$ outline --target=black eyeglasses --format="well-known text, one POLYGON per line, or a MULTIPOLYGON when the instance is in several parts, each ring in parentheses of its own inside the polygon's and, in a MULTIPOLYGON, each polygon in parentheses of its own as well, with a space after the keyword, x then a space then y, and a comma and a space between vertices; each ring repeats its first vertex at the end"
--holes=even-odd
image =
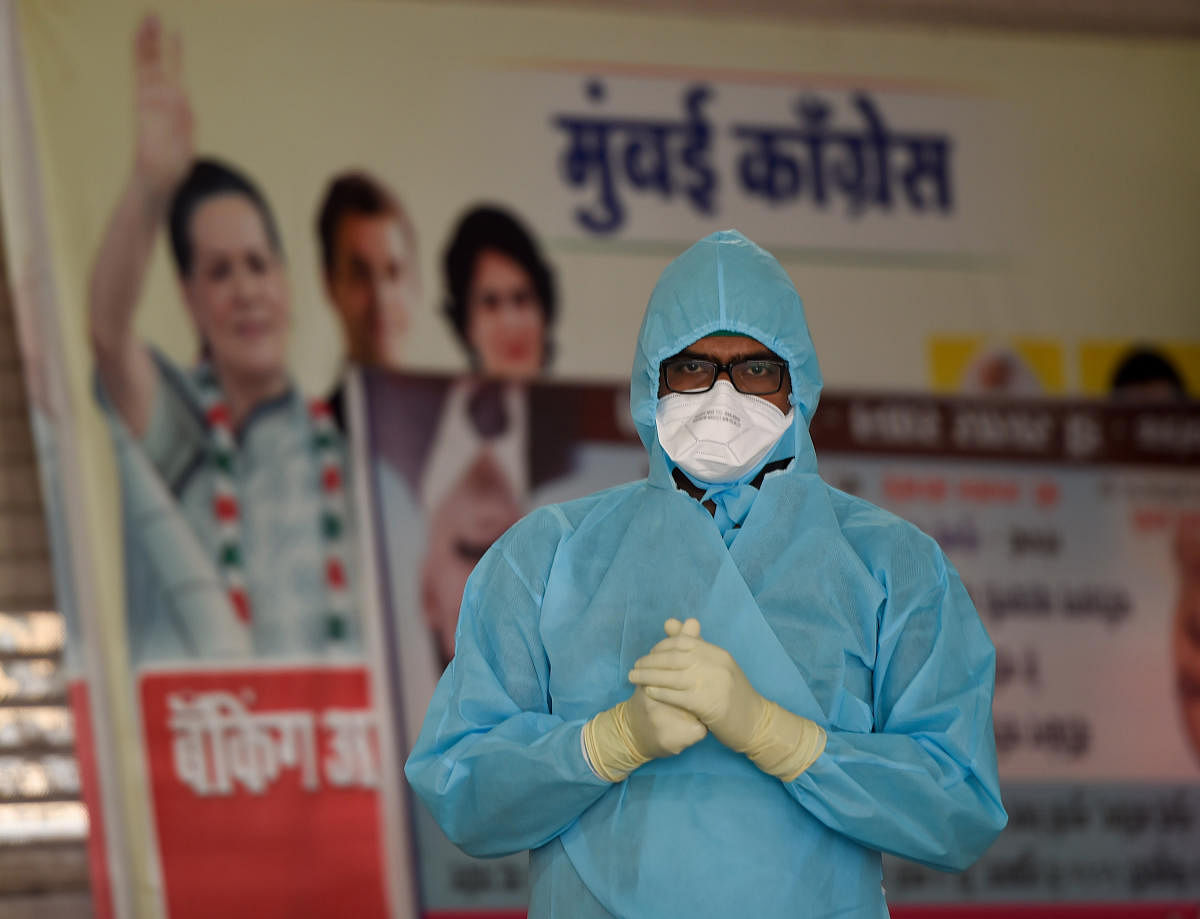
POLYGON ((741 393, 755 395, 768 395, 776 393, 782 388, 786 372, 786 362, 765 358, 754 358, 725 363, 699 358, 682 356, 665 360, 662 365, 663 379, 669 391, 693 395, 711 390, 721 372, 726 372, 735 389, 741 393))

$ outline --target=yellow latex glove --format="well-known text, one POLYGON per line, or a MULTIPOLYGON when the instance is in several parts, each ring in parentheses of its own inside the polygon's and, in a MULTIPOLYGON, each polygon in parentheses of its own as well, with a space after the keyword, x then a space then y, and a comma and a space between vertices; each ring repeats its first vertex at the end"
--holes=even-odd
POLYGON ((824 750, 827 735, 817 723, 792 713, 757 693, 728 651, 699 638, 699 623, 691 618, 684 624, 669 619, 665 626, 668 636, 636 663, 628 678, 652 699, 694 714, 726 747, 746 754, 760 769, 789 783, 803 773, 824 750))
MULTIPOLYGON (((692 714, 670 705, 650 698, 644 689, 638 686, 630 698, 609 709, 599 713, 584 726, 583 737, 588 758, 593 769, 599 776, 613 782, 621 781, 632 771, 652 759, 675 755, 702 739, 707 733, 707 728, 692 714)), ((673 635, 683 634, 683 625, 672 619, 676 626, 673 635)), ((693 628, 693 635, 698 635, 700 626, 697 622, 693 628)))

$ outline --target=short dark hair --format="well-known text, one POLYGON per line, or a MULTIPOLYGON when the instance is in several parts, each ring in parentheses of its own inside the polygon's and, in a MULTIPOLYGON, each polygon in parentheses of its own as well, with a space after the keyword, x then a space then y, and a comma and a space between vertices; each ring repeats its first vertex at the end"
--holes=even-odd
POLYGON ((365 171, 356 170, 338 174, 332 178, 323 197, 317 216, 317 233, 324 271, 328 274, 333 270, 337 231, 343 217, 350 214, 366 216, 392 216, 396 218, 411 245, 415 247, 415 232, 402 202, 388 187, 365 171))
MULTIPOLYGON (((547 329, 553 324, 557 309, 555 280, 553 270, 543 257, 533 236, 512 213, 495 205, 481 205, 470 210, 461 217, 444 255, 444 270, 447 296, 442 310, 465 349, 471 350, 466 333, 470 287, 477 259, 484 250, 494 250, 512 259, 529 274, 539 301, 547 329)), ((545 347, 546 363, 552 353, 552 344, 547 334, 545 347)))
POLYGON ((1113 371, 1110 384, 1110 391, 1116 393, 1125 388, 1155 382, 1164 382, 1171 386, 1181 398, 1186 398, 1186 389, 1182 377, 1169 360, 1162 352, 1152 346, 1140 345, 1128 351, 1113 371))
POLYGON ((215 196, 229 194, 241 195, 248 199, 260 215, 269 243, 276 254, 283 256, 281 239, 274 216, 263 194, 252 180, 233 166, 213 158, 197 158, 185 179, 175 191, 170 204, 168 220, 171 251, 178 275, 188 277, 192 268, 193 254, 190 233, 190 222, 195 211, 208 199, 215 196))

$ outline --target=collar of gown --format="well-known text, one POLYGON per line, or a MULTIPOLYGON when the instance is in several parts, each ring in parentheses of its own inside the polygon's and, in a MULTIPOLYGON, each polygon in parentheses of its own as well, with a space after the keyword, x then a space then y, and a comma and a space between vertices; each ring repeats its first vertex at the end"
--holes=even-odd
POLYGON ((791 458, 769 462, 749 483, 718 485, 703 489, 697 486, 677 467, 671 472, 677 487, 699 501, 712 515, 727 546, 732 544, 738 530, 748 515, 764 479, 768 473, 786 468, 791 463, 791 458))

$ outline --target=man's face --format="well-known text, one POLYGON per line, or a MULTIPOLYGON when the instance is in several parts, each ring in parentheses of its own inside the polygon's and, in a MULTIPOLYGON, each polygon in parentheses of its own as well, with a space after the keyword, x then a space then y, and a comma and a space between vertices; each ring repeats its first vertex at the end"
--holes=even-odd
POLYGON ((412 312, 421 296, 413 243, 395 215, 348 214, 339 221, 335 235, 332 265, 326 277, 327 292, 341 320, 349 360, 364 365, 397 366, 402 362, 404 340, 412 312))
MULTIPOLYGON (((702 360, 709 360, 720 364, 733 363, 738 361, 759 359, 782 360, 777 354, 756 340, 747 336, 736 335, 732 336, 710 335, 698 340, 668 360, 680 357, 690 357, 702 360)), ((777 393, 755 396, 772 404, 786 414, 790 409, 789 398, 791 391, 789 374, 785 371, 783 384, 777 393)), ((658 395, 662 397, 670 392, 660 372, 660 384, 658 395)), ((729 379, 727 371, 720 371, 717 380, 729 379)))

